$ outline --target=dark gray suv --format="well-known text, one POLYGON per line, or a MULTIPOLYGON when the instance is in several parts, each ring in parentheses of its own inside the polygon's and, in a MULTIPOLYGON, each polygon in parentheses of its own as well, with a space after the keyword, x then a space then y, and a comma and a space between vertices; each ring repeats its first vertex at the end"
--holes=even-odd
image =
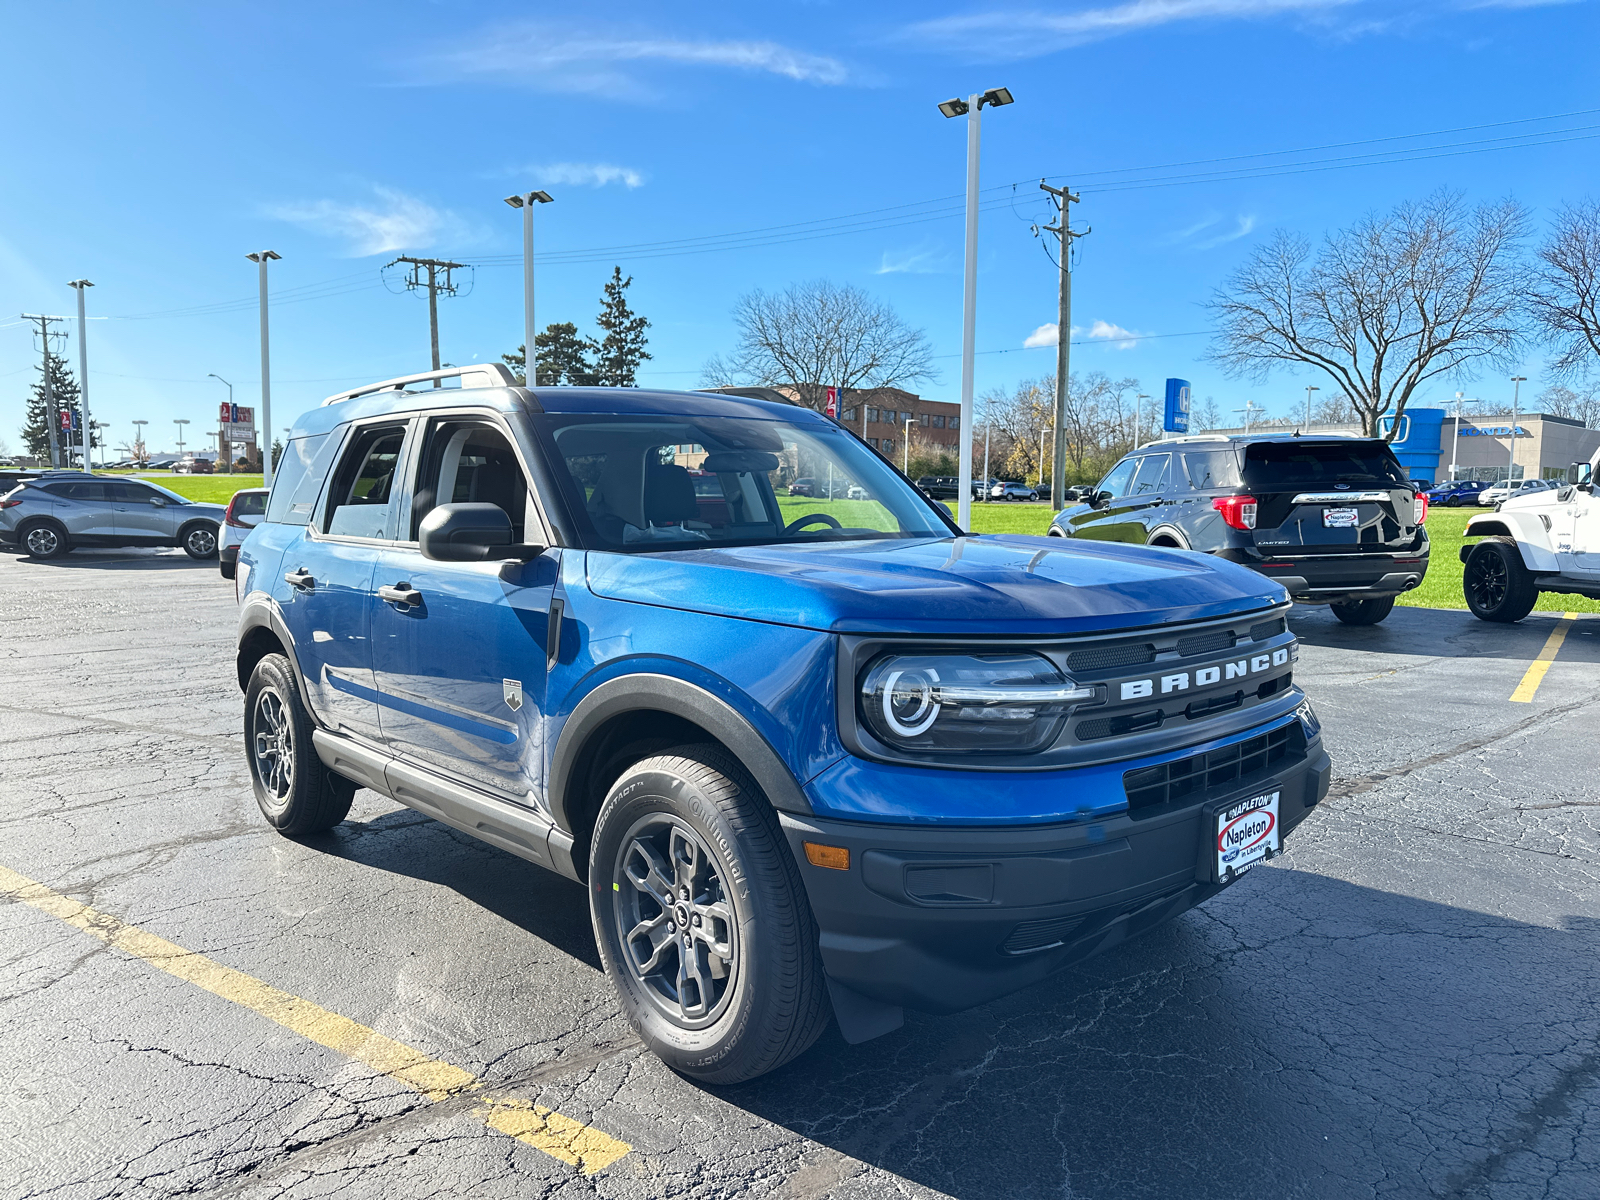
POLYGON ((1428 566, 1429 540, 1424 528, 1428 500, 1416 492, 1388 444, 1378 438, 1273 436, 1265 437, 1197 436, 1146 445, 1121 460, 1082 502, 1062 510, 1052 521, 1050 535, 1145 544, 1211 553, 1245 565, 1283 585, 1295 601, 1329 604, 1337 617, 1347 624, 1376 624, 1390 613, 1396 596, 1421 584, 1428 566))
POLYGON ((79 546, 181 546, 192 559, 215 558, 224 506, 195 502, 145 480, 104 478, 78 471, 54 471, 22 484, 0 498, 0 544, 18 546, 35 559, 53 559, 79 546))

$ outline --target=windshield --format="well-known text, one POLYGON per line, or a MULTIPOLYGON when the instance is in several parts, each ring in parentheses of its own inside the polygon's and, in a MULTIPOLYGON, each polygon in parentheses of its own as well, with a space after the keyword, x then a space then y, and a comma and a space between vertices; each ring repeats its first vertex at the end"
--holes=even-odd
POLYGON ((837 427, 745 418, 653 416, 634 413, 538 417, 534 421, 569 502, 596 548, 646 551, 701 548, 709 545, 950 536, 956 529, 872 450, 837 427))
POLYGON ((1258 490, 1296 489, 1340 482, 1357 483, 1406 484, 1406 474, 1386 444, 1376 441, 1353 440, 1337 442, 1271 442, 1250 444, 1245 451, 1244 485, 1258 490))

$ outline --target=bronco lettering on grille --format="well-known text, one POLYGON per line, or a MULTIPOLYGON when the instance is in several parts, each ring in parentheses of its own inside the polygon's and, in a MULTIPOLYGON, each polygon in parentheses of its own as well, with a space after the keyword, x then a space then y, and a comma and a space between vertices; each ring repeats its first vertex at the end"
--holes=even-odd
POLYGON ((1119 698, 1124 701, 1156 696, 1159 681, 1159 694, 1163 695, 1190 690, 1191 685, 1200 689, 1218 683, 1224 673, 1228 681, 1284 666, 1290 662, 1291 652, 1289 647, 1282 647, 1269 654, 1263 654, 1225 664, 1141 679, 1123 681, 1119 688, 1119 698))

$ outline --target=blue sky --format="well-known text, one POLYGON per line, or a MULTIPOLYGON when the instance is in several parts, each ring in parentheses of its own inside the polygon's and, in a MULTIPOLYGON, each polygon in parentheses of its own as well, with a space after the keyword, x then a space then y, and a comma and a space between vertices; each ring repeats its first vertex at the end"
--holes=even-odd
MULTIPOLYGON (((1074 367, 1138 377, 1150 393, 1173 374, 1230 409, 1247 399, 1286 412, 1311 379, 1286 373, 1259 387, 1226 380, 1206 358, 1204 299, 1256 242, 1281 225, 1313 234, 1444 185, 1483 201, 1512 194, 1544 221, 1554 205, 1595 191, 1599 123, 1600 109, 1597 6, 1532 0, 1102 0, 895 4, 451 4, 387 3, 236 5, 7 5, 0 196, 0 434, 14 450, 36 351, 18 312, 73 312, 69 278, 90 277, 90 402, 119 444, 144 417, 155 448, 175 417, 210 422, 229 378, 240 403, 254 403, 260 378, 251 250, 274 248, 273 377, 278 425, 340 388, 428 367, 426 302, 388 290, 379 269, 400 252, 475 261, 470 293, 441 301, 442 356, 452 362, 492 359, 521 342, 520 223, 500 197, 536 185, 557 196, 539 215, 539 320, 591 323, 612 264, 635 276, 634 305, 653 322, 645 385, 694 387, 705 359, 732 347, 731 303, 744 291, 821 277, 865 287, 930 335, 942 375, 924 394, 954 400, 959 380, 964 123, 939 117, 939 99, 1004 84, 1017 104, 985 115, 978 341, 979 391, 1052 371, 1053 349, 1025 344, 1056 316, 1056 274, 1029 227, 1046 217, 1038 177, 1082 187, 1075 222, 1093 227, 1076 266, 1074 367), (1353 154, 1401 160, 1347 167, 1353 154)), ((1493 398, 1510 385, 1491 377, 1467 390, 1493 398)), ((1535 351, 1523 372, 1544 385, 1535 351)))

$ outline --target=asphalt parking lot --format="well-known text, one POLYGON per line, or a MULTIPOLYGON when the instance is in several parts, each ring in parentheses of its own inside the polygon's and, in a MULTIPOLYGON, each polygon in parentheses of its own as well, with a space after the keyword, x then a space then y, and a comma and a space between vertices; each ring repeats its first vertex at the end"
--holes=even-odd
POLYGON ((103 551, 42 564, 0 553, 0 1194, 5 1197, 328 1196, 884 1197, 1591 1197, 1600 1192, 1600 704, 1600 618, 1536 614, 1514 628, 1489 627, 1463 612, 1399 608, 1381 627, 1344 628, 1323 609, 1297 612, 1302 682, 1321 714, 1336 770, 1332 794, 1289 841, 1289 852, 1175 923, 1010 998, 949 1018, 910 1015, 901 1032, 851 1048, 832 1031, 796 1063, 751 1084, 711 1091, 673 1076, 633 1040, 601 972, 582 889, 365 791, 343 827, 296 843, 262 822, 249 792, 232 660, 233 585, 178 552, 103 551))

